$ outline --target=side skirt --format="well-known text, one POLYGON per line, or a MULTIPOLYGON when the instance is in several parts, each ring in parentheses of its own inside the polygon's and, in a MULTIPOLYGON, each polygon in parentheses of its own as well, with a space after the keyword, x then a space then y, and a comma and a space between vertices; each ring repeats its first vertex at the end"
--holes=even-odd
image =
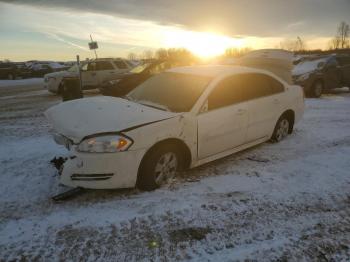
POLYGON ((265 142, 269 140, 269 138, 268 136, 264 136, 264 137, 258 139, 244 144, 236 147, 232 149, 213 155, 203 159, 201 159, 194 163, 191 167, 196 167, 207 163, 213 161, 227 156, 238 152, 254 146, 265 142))

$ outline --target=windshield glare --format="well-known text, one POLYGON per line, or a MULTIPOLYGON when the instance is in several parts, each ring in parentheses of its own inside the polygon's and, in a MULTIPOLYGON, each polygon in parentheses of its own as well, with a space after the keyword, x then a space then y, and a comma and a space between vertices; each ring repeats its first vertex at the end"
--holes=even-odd
POLYGON ((159 109, 167 109, 174 112, 189 112, 193 106, 209 83, 211 78, 203 76, 169 72, 163 72, 149 79, 140 85, 128 94, 127 97, 133 101, 138 102, 145 105, 149 105, 153 107, 157 104, 159 109))

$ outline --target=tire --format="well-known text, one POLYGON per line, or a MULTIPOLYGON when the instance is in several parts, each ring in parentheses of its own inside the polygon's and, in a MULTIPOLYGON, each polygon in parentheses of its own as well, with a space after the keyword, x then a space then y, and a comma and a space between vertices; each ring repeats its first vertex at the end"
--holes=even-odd
POLYGON ((8 80, 15 80, 15 78, 13 74, 11 73, 9 73, 7 77, 8 77, 8 80))
POLYGON ((321 96, 324 89, 324 85, 322 81, 318 80, 319 81, 315 81, 315 82, 312 86, 310 92, 311 97, 318 98, 321 96))
POLYGON ((272 142, 279 142, 285 138, 290 132, 290 130, 291 124, 289 119, 284 115, 282 115, 277 122, 272 136, 271 139, 272 142))
POLYGON ((137 181, 136 185, 139 189, 147 191, 155 190, 167 182, 167 180, 175 176, 177 171, 181 170, 182 164, 181 154, 175 145, 163 145, 155 148, 146 154, 140 165, 137 181))

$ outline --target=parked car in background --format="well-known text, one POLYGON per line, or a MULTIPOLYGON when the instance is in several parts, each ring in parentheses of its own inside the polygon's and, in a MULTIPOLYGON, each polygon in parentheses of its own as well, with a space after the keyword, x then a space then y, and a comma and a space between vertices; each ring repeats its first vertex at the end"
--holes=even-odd
POLYGON ((71 152, 73 156, 64 163, 60 180, 66 186, 100 189, 105 188, 124 188, 136 186, 144 190, 152 190, 163 184, 179 170, 195 167, 253 146, 271 139, 278 142, 292 132, 294 126, 302 116, 304 108, 303 92, 300 86, 291 85, 279 77, 269 71, 244 66, 221 66, 217 65, 174 68, 156 75, 139 85, 123 98, 109 97, 96 97, 80 99, 59 104, 51 108, 45 113, 56 133, 55 140, 58 144, 65 145, 71 152))
POLYGON ((30 68, 32 76, 35 77, 42 77, 47 74, 50 73, 62 71, 69 69, 69 66, 64 65, 56 62, 50 62, 46 63, 38 62, 39 63, 35 63, 31 64, 30 68))
POLYGON ((296 84, 301 85, 304 89, 306 95, 310 97, 320 97, 323 91, 346 86, 350 87, 350 55, 328 55, 326 56, 314 56, 306 58, 297 64, 293 70, 293 79, 296 84))
POLYGON ((30 77, 31 71, 26 67, 24 63, 16 62, 0 62, 0 79, 4 79, 13 80, 17 78, 25 78, 30 77))
MULTIPOLYGON (((109 80, 114 79, 119 75, 127 72, 133 67, 126 60, 119 58, 115 59, 109 58, 102 58, 93 60, 82 62, 81 69, 83 90, 93 89, 97 88, 104 82, 109 80)), ((47 74, 44 77, 44 88, 53 93, 61 93, 63 86, 63 81, 65 77, 78 77, 78 67, 79 66, 75 65, 69 69, 65 71, 47 74)))
POLYGON ((157 60, 158 61, 147 62, 143 64, 136 67, 129 71, 129 73, 118 76, 118 78, 112 80, 106 81, 99 87, 100 92, 104 95, 109 96, 120 97, 125 95, 135 88, 137 86, 145 81, 149 78, 156 74, 160 73, 168 69, 181 65, 181 63, 177 61, 157 60))

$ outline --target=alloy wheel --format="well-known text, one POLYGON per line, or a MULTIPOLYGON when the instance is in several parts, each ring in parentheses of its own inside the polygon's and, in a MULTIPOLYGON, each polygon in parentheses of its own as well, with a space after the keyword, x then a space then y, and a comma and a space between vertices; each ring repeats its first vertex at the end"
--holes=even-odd
POLYGON ((289 122, 288 120, 284 118, 279 122, 278 129, 276 131, 276 140, 279 141, 280 141, 288 135, 289 127, 289 122))
POLYGON ((159 159, 155 167, 155 181, 157 185, 161 185, 169 179, 175 176, 176 172, 178 168, 178 162, 176 154, 172 152, 168 152, 168 153, 163 154, 159 159))

